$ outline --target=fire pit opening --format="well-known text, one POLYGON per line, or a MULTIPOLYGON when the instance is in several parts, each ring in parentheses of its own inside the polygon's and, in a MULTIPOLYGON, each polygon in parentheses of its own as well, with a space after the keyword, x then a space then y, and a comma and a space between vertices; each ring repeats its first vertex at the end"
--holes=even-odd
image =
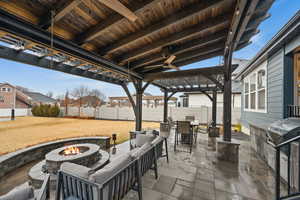
POLYGON ((84 146, 69 146, 67 147, 58 154, 65 156, 70 156, 80 154, 85 152, 89 150, 89 148, 84 146))

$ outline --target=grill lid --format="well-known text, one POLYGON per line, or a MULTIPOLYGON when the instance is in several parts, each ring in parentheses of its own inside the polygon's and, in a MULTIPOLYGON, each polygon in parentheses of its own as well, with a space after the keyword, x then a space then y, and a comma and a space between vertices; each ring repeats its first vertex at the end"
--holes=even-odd
POLYGON ((273 143, 276 145, 277 145, 285 141, 293 138, 299 135, 300 135, 300 118, 285 118, 287 119, 278 120, 271 124, 270 125, 268 129, 267 134, 272 143, 273 143))

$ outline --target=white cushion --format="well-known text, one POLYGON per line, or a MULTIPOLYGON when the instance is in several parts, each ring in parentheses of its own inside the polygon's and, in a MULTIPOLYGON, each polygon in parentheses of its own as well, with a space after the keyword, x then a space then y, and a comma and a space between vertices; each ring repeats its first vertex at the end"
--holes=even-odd
POLYGON ((159 136, 155 138, 151 143, 151 145, 156 145, 157 144, 164 139, 163 137, 159 136))
POLYGON ((151 148, 151 146, 150 142, 145 143, 142 147, 138 148, 135 149, 137 150, 133 150, 130 152, 130 156, 135 159, 136 158, 138 158, 145 152, 151 148))
POLYGON ((6 194, 2 196, 0 196, 0 200, 28 200, 32 198, 33 198, 34 194, 33 189, 31 186, 24 186, 26 187, 16 188, 12 190, 6 194))
POLYGON ((136 136, 136 140, 135 142, 137 147, 140 147, 144 145, 145 143, 150 142, 153 140, 154 140, 155 136, 156 135, 150 134, 137 134, 136 136))
POLYGON ((117 158, 103 168, 97 171, 93 174, 89 176, 89 180, 93 182, 95 182, 99 184, 102 184, 117 173, 118 171, 127 165, 132 161, 131 157, 127 154, 123 155, 122 155, 117 158))
POLYGON ((91 175, 95 171, 90 168, 84 166, 69 162, 65 162, 61 164, 60 169, 60 170, 69 174, 74 175, 80 178, 87 179, 88 179, 89 175, 91 175))

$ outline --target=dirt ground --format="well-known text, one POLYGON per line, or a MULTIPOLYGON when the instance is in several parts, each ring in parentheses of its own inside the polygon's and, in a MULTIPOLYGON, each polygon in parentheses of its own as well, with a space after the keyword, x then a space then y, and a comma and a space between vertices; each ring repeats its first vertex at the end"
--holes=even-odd
MULTIPOLYGON (((40 143, 66 138, 90 136, 111 136, 112 133, 117 133, 117 143, 123 142, 129 138, 129 131, 134 130, 135 124, 133 121, 121 121, 99 120, 76 119, 58 118, 34 117, 19 117, 14 121, 4 121, 0 122, 0 155, 40 143)), ((143 122, 143 129, 158 128, 160 123, 149 122, 143 122)))

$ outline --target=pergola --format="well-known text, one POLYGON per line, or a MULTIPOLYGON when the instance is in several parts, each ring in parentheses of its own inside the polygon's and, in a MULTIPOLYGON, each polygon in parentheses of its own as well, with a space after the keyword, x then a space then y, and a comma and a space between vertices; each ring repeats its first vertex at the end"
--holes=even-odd
MULTIPOLYGON (((251 37, 259 32, 257 28, 261 21, 269 17, 267 12, 274 0, 131 0, 16 0, 0 1, 0 40, 8 45, 0 46, 0 57, 15 61, 115 84, 123 87, 133 107, 136 118, 136 130, 141 130, 142 114, 142 96, 149 83, 159 87, 164 91, 165 101, 176 92, 200 91, 204 93, 219 90, 224 92, 224 141, 231 141, 231 74, 234 68, 231 63, 232 53, 248 45, 251 37), (178 69, 183 66, 217 56, 224 56, 224 65, 210 68, 171 72, 164 72, 173 68, 178 69), (136 89, 136 101, 134 102, 127 86, 131 81, 136 89)), ((216 94, 208 96, 215 104, 216 94)), ((167 116, 167 106, 165 102, 165 109, 164 120, 167 116)))

